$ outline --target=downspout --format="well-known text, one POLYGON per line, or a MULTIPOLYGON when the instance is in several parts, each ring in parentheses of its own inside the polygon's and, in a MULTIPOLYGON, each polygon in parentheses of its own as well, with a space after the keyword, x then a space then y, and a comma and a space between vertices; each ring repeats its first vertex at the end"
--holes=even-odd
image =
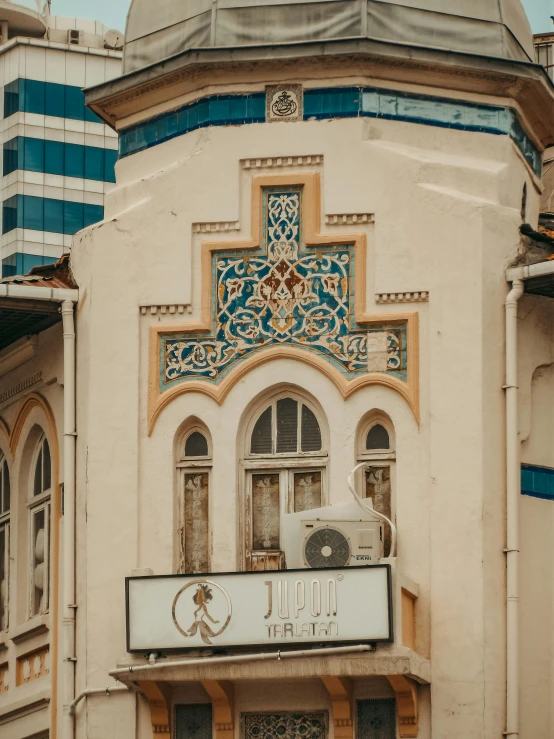
POLYGON ((74 735, 73 713, 71 709, 75 694, 75 630, 76 624, 75 609, 75 497, 76 445, 76 376, 74 304, 71 300, 63 300, 61 308, 63 327, 64 357, 64 444, 63 533, 62 592, 62 653, 61 676, 62 690, 61 697, 63 709, 61 720, 61 739, 71 739, 74 735))
POLYGON ((71 288, 59 288, 24 285, 8 282, 0 284, 0 297, 16 299, 61 303, 64 346, 64 502, 65 513, 64 522, 64 561, 62 565, 62 600, 63 606, 62 639, 62 677, 58 671, 57 651, 59 642, 60 623, 57 617, 57 603, 59 591, 53 593, 56 603, 53 612, 56 616, 53 626, 51 646, 56 652, 52 661, 52 679, 56 686, 55 697, 55 705, 52 710, 50 728, 53 739, 57 736, 58 720, 58 707, 61 699, 64 708, 61 726, 62 730, 62 739, 71 739, 73 728, 68 725, 72 719, 69 709, 74 696, 75 689, 74 682, 75 578, 74 572, 75 566, 75 456, 76 444, 75 421, 75 344, 74 305, 79 301, 79 290, 71 288), (68 535, 72 541, 68 546, 68 535))
POLYGON ((524 281, 517 278, 512 280, 512 288, 505 301, 506 323, 506 374, 505 383, 506 421, 506 515, 507 519, 506 554, 507 584, 506 607, 506 654, 507 668, 506 691, 506 730, 503 734, 508 737, 519 737, 519 526, 520 468, 520 449, 518 419, 517 334, 518 326, 518 303, 524 292, 524 281))

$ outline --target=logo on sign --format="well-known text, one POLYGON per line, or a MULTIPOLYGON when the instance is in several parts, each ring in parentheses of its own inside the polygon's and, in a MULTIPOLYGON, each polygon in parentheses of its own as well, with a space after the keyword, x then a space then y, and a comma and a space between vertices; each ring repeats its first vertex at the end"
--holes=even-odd
POLYGON ((223 633, 228 626, 232 615, 231 601, 228 594, 222 586, 210 580, 195 580, 184 586, 177 594, 174 599, 172 608, 173 620, 178 631, 185 637, 193 637, 198 634, 205 644, 212 645, 211 639, 217 637, 223 633))

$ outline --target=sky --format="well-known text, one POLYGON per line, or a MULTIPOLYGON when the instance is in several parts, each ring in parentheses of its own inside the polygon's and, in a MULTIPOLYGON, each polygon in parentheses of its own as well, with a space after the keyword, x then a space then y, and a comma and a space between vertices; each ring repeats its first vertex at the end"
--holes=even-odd
MULTIPOLYGON (((52 14, 95 19, 103 22, 106 26, 124 31, 126 14, 131 0, 52 0, 52 14)), ((554 25, 549 16, 554 16, 554 0, 522 0, 531 24, 533 32, 538 33, 554 30, 554 25)), ((15 0, 34 7, 36 0, 15 0)), ((182 0, 173 0, 177 3, 182 0)), ((481 0, 486 2, 491 0, 481 0)))

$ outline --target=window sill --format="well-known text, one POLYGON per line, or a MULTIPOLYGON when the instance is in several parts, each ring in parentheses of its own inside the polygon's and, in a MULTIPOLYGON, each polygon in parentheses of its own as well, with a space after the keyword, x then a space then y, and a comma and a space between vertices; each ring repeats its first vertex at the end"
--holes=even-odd
POLYGON ((50 623, 50 619, 48 614, 41 614, 43 615, 36 616, 21 624, 8 632, 7 636, 16 644, 18 644, 39 635, 49 631, 50 623))

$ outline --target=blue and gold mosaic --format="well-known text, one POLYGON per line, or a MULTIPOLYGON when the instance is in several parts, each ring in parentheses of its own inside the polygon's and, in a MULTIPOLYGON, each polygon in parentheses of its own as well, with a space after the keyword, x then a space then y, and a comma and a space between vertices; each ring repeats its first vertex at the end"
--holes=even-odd
POLYGON ((306 247, 302 232, 302 188, 264 188, 263 195, 262 243, 260 249, 247 254, 243 251, 216 251, 212 253, 212 325, 210 334, 162 334, 160 344, 161 392, 182 381, 203 380, 216 384, 244 359, 269 347, 288 346, 315 353, 336 368, 349 380, 371 372, 381 372, 403 381, 407 380, 407 324, 359 326, 356 322, 354 307, 355 245, 306 247))

